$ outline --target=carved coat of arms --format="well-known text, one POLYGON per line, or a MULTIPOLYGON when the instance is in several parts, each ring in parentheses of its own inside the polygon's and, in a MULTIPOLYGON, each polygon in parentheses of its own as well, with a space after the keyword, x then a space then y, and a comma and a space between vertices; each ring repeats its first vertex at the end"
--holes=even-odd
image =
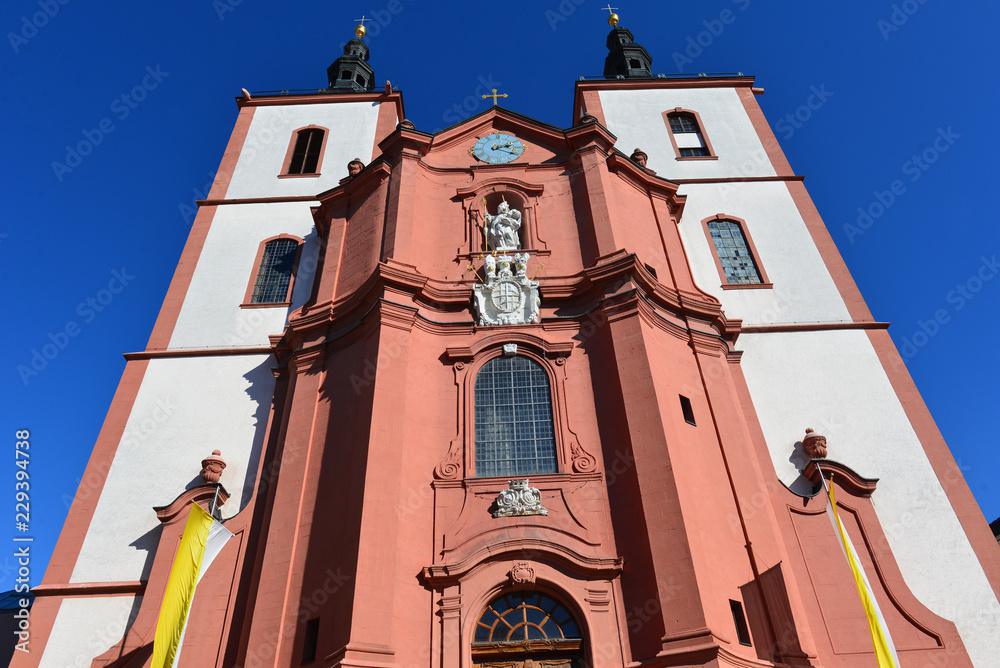
POLYGON ((530 487, 528 479, 508 481, 508 489, 502 490, 494 501, 492 514, 494 518, 518 516, 543 515, 548 515, 548 511, 542 503, 540 490, 530 487))
POLYGON ((527 277, 528 253, 516 253, 512 255, 503 254, 497 255, 490 254, 485 257, 484 268, 485 282, 474 287, 474 299, 478 325, 501 325, 534 323, 539 322, 539 302, 538 283, 527 277))

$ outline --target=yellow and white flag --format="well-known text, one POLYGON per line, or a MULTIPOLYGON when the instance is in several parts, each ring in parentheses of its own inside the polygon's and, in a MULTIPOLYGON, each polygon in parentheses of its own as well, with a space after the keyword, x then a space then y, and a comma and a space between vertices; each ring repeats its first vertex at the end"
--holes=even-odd
POLYGON ((840 519, 837 508, 832 479, 827 489, 828 499, 826 511, 837 535, 838 541, 851 569, 860 599, 866 615, 874 647, 878 668, 899 668, 899 661, 892 639, 860 560, 840 519))
POLYGON ((206 571, 233 534, 199 505, 192 504, 189 514, 169 576, 156 627, 151 668, 172 668, 177 665, 189 613, 197 585, 206 571))

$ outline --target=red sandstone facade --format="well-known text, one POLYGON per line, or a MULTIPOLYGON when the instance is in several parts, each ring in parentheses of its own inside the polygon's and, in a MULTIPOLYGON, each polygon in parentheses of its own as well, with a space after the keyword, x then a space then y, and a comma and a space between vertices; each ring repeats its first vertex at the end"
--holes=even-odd
MULTIPOLYGON (((264 441, 247 503, 225 525, 236 534, 198 589, 184 644, 181 666, 469 667, 474 666, 874 666, 865 620, 848 570, 823 511, 823 499, 795 493, 778 480, 741 365, 742 324, 697 284, 678 226, 687 204, 681 186, 624 155, 606 125, 598 91, 634 87, 730 87, 738 94, 778 175, 760 178, 788 187, 854 320, 837 327, 865 330, 914 423, 995 592, 998 583, 997 550, 955 467, 884 330, 869 314, 800 182, 791 172, 756 104, 749 78, 579 83, 573 127, 563 131, 497 107, 433 136, 394 121, 403 114, 399 92, 342 97, 381 103, 373 158, 361 172, 310 199, 320 250, 309 296, 263 350, 272 355, 276 388, 266 416, 264 441), (558 472, 529 476, 549 514, 494 518, 489 509, 508 479, 476 476, 474 383, 482 366, 503 354, 506 343, 542 368, 549 380, 558 472), (539 324, 478 327, 470 309, 473 285, 482 278, 481 211, 502 196, 523 212, 522 247, 532 255, 532 278, 540 282, 541 316, 539 324), (540 646, 514 658, 475 644, 479 616, 501 594, 541 592, 567 609, 580 629, 581 643, 563 654, 540 646), (524 155, 508 165, 479 165, 469 157, 469 144, 491 132, 510 133, 524 142, 524 155), (744 611, 751 642, 741 642, 733 601, 744 611), (696 424, 685 421, 677 397, 689 397, 696 424)), ((145 577, 132 581, 73 584, 70 576, 98 497, 78 495, 34 609, 37 648, 46 645, 61 603, 72 597, 134 595, 135 607, 126 630, 93 656, 92 666, 146 665, 160 601, 188 504, 210 502, 215 486, 192 487, 155 513, 162 528, 145 577)), ((837 486, 843 518, 860 553, 905 666, 973 666, 955 625, 926 608, 904 581, 873 503, 878 483, 833 460, 822 464, 837 486)), ((132 356, 87 473, 106 473, 148 362, 173 356, 230 354, 223 350, 171 351, 168 342, 216 211, 249 202, 226 194, 255 110, 271 105, 325 103, 329 98, 245 98, 216 186, 202 206, 147 351, 132 356)), ((38 665, 39 653, 12 665, 38 665)))

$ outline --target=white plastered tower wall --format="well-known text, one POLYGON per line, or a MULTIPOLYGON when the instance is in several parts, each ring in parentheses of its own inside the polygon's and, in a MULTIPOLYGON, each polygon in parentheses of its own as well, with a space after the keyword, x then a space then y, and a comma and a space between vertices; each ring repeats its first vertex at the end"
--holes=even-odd
MULTIPOLYGON (((743 370, 777 475, 785 485, 793 486, 801 476, 792 460, 794 445, 809 425, 829 437, 831 456, 867 477, 881 479, 872 501, 906 582, 918 599, 935 613, 954 622, 976 666, 994 666, 1000 653, 1000 603, 866 332, 860 329, 817 331, 743 333, 739 339, 743 370)), ((851 314, 786 183, 775 179, 683 184, 680 191, 688 197, 679 228, 697 285, 720 301, 728 317, 742 319, 745 326, 803 323, 820 324, 852 322, 851 314), (773 289, 725 290, 701 221, 720 212, 744 220, 773 289)), ((637 146, 648 154, 648 167, 667 179, 746 179, 775 177, 776 171, 748 111, 735 88, 731 87, 660 87, 601 90, 598 97, 608 129, 618 137, 617 148, 628 155, 637 146), (678 107, 697 112, 718 160, 677 160, 663 114, 678 107)))
MULTIPOLYGON (((336 186, 347 174, 347 163, 356 156, 366 161, 373 155, 381 104, 394 104, 390 101, 340 101, 334 95, 321 102, 256 106, 222 196, 226 203, 209 205, 214 209, 188 283, 176 313, 168 314, 169 295, 159 318, 174 318, 166 351, 185 352, 179 356, 151 355, 131 406, 68 582, 76 584, 144 581, 157 545, 159 523, 152 508, 170 503, 179 493, 198 480, 198 462, 217 448, 228 463, 221 480, 232 496, 221 512, 225 519, 238 513, 249 500, 264 439, 274 386, 268 336, 282 332, 289 313, 303 304, 310 295, 319 249, 310 208, 316 201, 233 202, 249 200, 311 197, 336 186), (304 239, 295 277, 290 307, 241 308, 261 242, 282 233, 304 239), (295 130, 318 125, 328 131, 319 177, 278 178, 295 130)), ((138 606, 136 596, 93 596, 63 599, 39 662, 43 666, 90 665, 90 660, 120 640, 138 606)))

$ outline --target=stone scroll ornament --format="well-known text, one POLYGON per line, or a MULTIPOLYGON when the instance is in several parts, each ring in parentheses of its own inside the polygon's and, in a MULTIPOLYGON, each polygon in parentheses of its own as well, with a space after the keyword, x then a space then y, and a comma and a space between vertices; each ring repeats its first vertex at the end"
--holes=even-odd
POLYGON ((494 501, 492 513, 493 518, 520 516, 548 515, 548 511, 542 503, 540 491, 536 488, 530 487, 528 479, 508 481, 508 489, 501 491, 494 501))
POLYGON ((491 253, 484 257, 484 282, 474 286, 474 306, 477 318, 477 323, 481 326, 489 326, 536 323, 540 320, 539 313, 540 305, 538 283, 526 277, 529 258, 528 253, 502 254, 495 255, 491 253))

